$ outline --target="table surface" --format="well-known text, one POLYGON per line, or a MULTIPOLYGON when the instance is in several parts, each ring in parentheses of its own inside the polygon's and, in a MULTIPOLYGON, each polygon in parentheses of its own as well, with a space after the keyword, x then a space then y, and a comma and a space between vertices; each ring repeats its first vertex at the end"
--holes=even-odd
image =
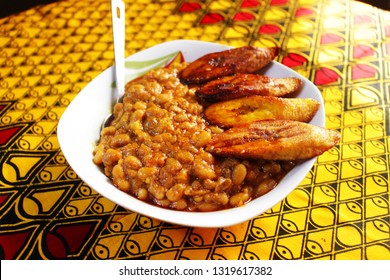
POLYGON ((314 82, 321 91, 325 103, 327 127, 338 131, 343 135, 338 145, 318 158, 312 170, 293 192, 267 212, 239 225, 223 228, 192 228, 164 223, 126 210, 98 194, 81 180, 67 163, 57 141, 56 130, 60 117, 74 97, 97 75, 113 64, 113 54, 110 4, 108 0, 63 0, 0 19, 0 259, 231 259, 390 259, 389 168, 390 122, 390 13, 352 0, 268 0, 216 1, 126 0, 126 56, 167 40, 190 39, 222 43, 234 46, 278 46, 282 49, 278 60, 314 82))

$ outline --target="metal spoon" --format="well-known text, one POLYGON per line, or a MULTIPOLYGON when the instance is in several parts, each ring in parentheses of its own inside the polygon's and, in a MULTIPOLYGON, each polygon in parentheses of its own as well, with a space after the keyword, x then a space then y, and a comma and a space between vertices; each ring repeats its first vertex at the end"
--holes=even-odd
MULTIPOLYGON (((115 74, 116 88, 115 93, 114 104, 118 103, 124 94, 125 88, 125 60, 124 56, 125 44, 125 3, 121 0, 111 0, 112 23, 113 35, 114 52, 115 68, 115 74)), ((102 128, 109 126, 113 118, 113 114, 111 113, 103 120, 102 128)))

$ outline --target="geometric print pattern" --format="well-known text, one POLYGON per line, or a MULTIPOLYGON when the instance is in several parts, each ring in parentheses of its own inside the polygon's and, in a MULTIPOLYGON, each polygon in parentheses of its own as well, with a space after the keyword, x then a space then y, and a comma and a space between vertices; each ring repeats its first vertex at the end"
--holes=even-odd
POLYGON ((278 46, 282 51, 277 60, 314 82, 321 91, 325 105, 327 127, 339 131, 342 136, 338 145, 318 158, 313 168, 299 186, 282 201, 263 214, 239 225, 222 228, 191 228, 166 223, 126 210, 98 194, 81 180, 68 164, 58 144, 56 130, 60 117, 75 96, 94 78, 113 63, 113 54, 110 4, 109 0, 64 0, 0 19, 0 259, 206 259, 390 259, 390 138, 390 13, 352 0, 217 0, 179 0, 126 0, 126 56, 167 40, 188 39, 216 42, 233 46, 278 46))

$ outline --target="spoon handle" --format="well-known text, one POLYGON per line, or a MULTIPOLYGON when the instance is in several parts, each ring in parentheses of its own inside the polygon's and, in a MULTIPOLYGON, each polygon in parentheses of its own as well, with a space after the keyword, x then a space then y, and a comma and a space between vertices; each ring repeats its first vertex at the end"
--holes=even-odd
POLYGON ((124 93, 125 85, 125 57, 124 59, 125 51, 125 3, 121 0, 111 0, 112 18, 114 49, 115 69, 117 94, 116 98, 117 103, 120 100, 124 93))

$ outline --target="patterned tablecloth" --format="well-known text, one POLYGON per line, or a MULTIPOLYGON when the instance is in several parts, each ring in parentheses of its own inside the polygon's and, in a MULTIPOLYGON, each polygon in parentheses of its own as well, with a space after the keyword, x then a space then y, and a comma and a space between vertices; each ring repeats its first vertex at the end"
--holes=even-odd
POLYGON ((236 46, 281 46, 281 55, 276 59, 313 81, 321 91, 325 103, 327 127, 342 132, 340 144, 319 157, 309 174, 290 195, 267 212, 239 225, 223 228, 191 228, 164 223, 126 210, 98 194, 82 181, 67 163, 57 141, 56 130, 59 119, 72 100, 94 77, 113 64, 113 55, 110 2, 106 0, 64 0, 0 19, 0 259, 264 259, 390 259, 389 161, 390 153, 390 13, 350 0, 238 0, 234 1, 186 0, 126 0, 126 56, 167 40, 191 39, 215 42, 236 46))

